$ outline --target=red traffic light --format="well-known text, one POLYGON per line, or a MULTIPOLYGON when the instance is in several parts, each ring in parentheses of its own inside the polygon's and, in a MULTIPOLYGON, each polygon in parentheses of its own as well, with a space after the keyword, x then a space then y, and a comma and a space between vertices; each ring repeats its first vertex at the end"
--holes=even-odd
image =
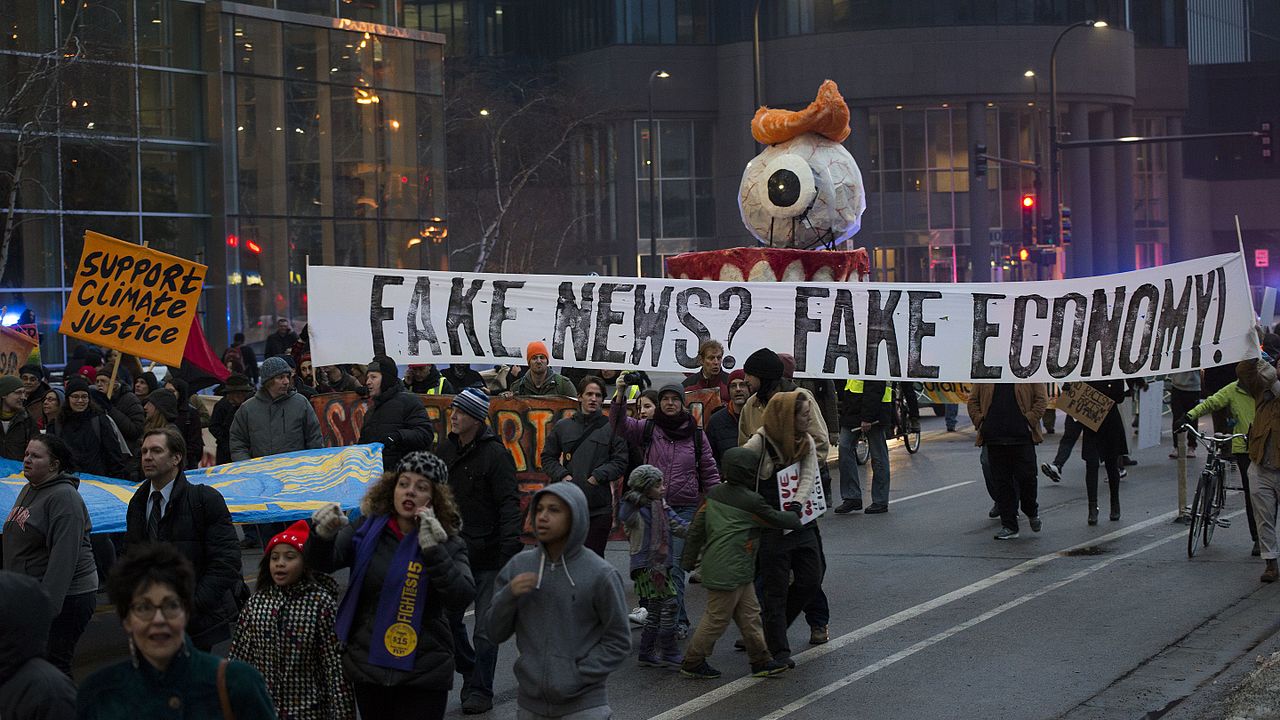
POLYGON ((1035 203, 1035 196, 1030 194, 1023 196, 1021 202, 1022 207, 1028 209, 1033 208, 1035 203))

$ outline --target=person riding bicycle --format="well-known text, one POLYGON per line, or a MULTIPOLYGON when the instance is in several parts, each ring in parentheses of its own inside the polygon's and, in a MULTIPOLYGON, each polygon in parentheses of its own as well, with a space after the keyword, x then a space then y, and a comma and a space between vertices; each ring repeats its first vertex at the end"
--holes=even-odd
POLYGON ((1280 335, 1257 333, 1262 337, 1263 357, 1241 361, 1236 368, 1239 385, 1245 389, 1256 403, 1256 413, 1250 428, 1248 443, 1248 457, 1256 469, 1256 477, 1251 489, 1254 516, 1257 526, 1260 554, 1265 563, 1265 569, 1259 580, 1269 583, 1280 579, 1280 571, 1277 567, 1277 558, 1280 553, 1276 530, 1277 508, 1280 504, 1280 383, 1277 379, 1275 358, 1280 357, 1280 335))
MULTIPOLYGON (((1228 432, 1247 436, 1256 412, 1256 405, 1252 396, 1236 381, 1232 381, 1184 414, 1175 424, 1175 429, 1193 425, 1196 418, 1223 410, 1229 413, 1228 432)), ((1250 535, 1253 542, 1251 554, 1256 557, 1260 555, 1257 526, 1254 514, 1248 472, 1250 464, 1246 437, 1238 437, 1231 441, 1230 452, 1239 470, 1245 497, 1246 513, 1250 535)))

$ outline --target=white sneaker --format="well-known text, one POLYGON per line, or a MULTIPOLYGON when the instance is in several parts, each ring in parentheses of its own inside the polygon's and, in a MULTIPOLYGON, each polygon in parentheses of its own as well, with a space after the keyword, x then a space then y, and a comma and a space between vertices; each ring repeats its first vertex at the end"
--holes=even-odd
POLYGON ((629 614, 629 621, 638 625, 643 625, 647 619, 648 615, 647 609, 643 607, 635 607, 629 614))

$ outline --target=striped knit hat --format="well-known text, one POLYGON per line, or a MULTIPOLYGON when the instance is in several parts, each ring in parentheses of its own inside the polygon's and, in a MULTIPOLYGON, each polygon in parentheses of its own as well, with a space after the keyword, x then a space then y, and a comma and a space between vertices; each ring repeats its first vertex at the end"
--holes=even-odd
POLYGON ((476 387, 467 387, 458 392, 451 403, 451 407, 457 408, 468 415, 482 422, 487 421, 489 414, 489 397, 483 389, 476 387))

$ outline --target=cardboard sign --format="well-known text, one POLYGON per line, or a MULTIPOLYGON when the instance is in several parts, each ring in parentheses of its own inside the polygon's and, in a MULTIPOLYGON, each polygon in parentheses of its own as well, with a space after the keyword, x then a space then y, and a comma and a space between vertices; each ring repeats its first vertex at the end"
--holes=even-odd
POLYGON ((207 268, 203 265, 87 230, 73 286, 60 328, 61 334, 176 367, 181 364, 207 268))
POLYGON ((1057 408, 1062 410, 1091 430, 1096 432, 1115 403, 1111 398, 1084 383, 1077 382, 1066 385, 1059 396, 1057 408))
POLYGON ((17 328, 11 327, 0 327, 0 375, 18 375, 20 367, 28 362, 34 352, 38 358, 38 342, 25 332, 17 328))
POLYGON ((1139 425, 1137 449, 1143 449, 1160 445, 1163 418, 1162 413, 1163 409, 1164 381, 1150 381, 1146 390, 1140 391, 1138 403, 1138 419, 1139 425))
MULTIPOLYGON (((776 476, 778 484, 780 504, 784 505, 798 499, 796 496, 800 483, 799 471, 800 467, 798 462, 777 472, 776 476)), ((827 509, 827 503, 820 479, 815 478, 811 495, 804 503, 801 519, 802 525, 807 525, 823 515, 827 509)))

